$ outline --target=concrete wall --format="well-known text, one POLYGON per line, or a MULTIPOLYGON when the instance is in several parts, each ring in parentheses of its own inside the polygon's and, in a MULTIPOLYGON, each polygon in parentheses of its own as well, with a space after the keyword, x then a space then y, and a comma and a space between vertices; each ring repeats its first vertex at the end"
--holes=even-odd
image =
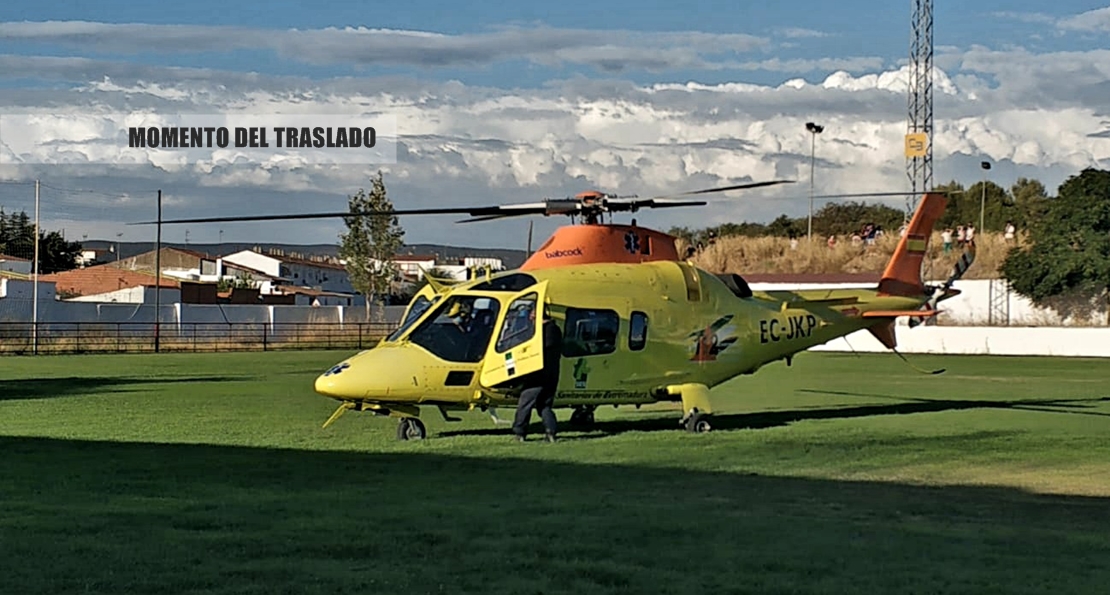
MULTIPOLYGON (((34 295, 34 285, 33 281, 7 278, 0 278, 0 298, 20 299, 31 300, 34 295)), ((44 282, 40 281, 38 289, 40 303, 47 301, 54 301, 56 297, 56 284, 52 282, 44 282)))
POLYGON ((24 274, 31 275, 32 262, 28 260, 17 260, 0 257, 0 271, 7 271, 20 274, 24 274))
MULTIPOLYGON (((904 353, 1019 355, 1048 356, 1096 357, 1110 358, 1110 328, 1012 327, 960 327, 922 326, 912 329, 900 325, 896 330, 899 352, 904 353)), ((882 352, 889 351, 867 331, 862 331, 811 349, 815 351, 860 352, 882 352)))

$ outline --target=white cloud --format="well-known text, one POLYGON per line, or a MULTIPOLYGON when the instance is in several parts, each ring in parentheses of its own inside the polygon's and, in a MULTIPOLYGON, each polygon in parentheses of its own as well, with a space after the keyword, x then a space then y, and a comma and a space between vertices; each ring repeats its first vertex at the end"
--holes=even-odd
POLYGON ((1110 32, 1110 7, 1106 7, 1084 12, 1061 20, 1056 24, 1061 29, 1073 31, 1098 32, 1110 32))
POLYGON ((1023 22, 1045 24, 1051 24, 1057 20, 1050 15, 1042 13, 1019 12, 1011 11, 999 11, 991 14, 997 18, 1017 20, 1023 22))
MULTIPOLYGON (((715 207, 639 213, 639 222, 664 228, 733 219, 770 219, 781 212, 802 215, 807 204, 811 139, 803 124, 811 119, 826 126, 816 145, 818 192, 836 193, 909 189, 901 150, 906 126, 906 67, 894 68, 878 58, 845 58, 808 62, 769 59, 746 62, 747 66, 820 74, 818 78, 764 86, 739 77, 721 84, 666 80, 645 84, 577 77, 532 89, 502 89, 395 77, 316 80, 132 64, 82 58, 0 56, 0 81, 34 78, 77 84, 73 89, 14 88, 0 97, 0 113, 46 110, 56 113, 156 110, 168 113, 385 113, 396 117, 401 138, 396 163, 383 165, 389 192, 398 208, 498 204, 568 196, 588 188, 649 196, 745 180, 796 179, 797 185, 744 192, 715 202, 715 207)), ((945 49, 945 67, 935 70, 934 181, 978 180, 980 158, 997 163, 991 175, 1001 182, 1023 176, 1039 178, 1052 190, 1066 177, 1091 164, 1110 166, 1106 97, 1110 96, 1110 54, 1106 50, 1036 54, 1025 50, 945 49)), ((166 218, 344 210, 347 195, 366 183, 378 166, 296 167, 291 165, 182 167, 165 171, 148 164, 113 170, 105 166, 2 168, 0 177, 42 178, 60 186, 132 194, 127 200, 45 191, 43 215, 49 220, 65 221, 71 237, 79 225, 106 238, 125 230, 127 240, 154 236, 149 228, 124 227, 117 222, 154 218, 153 188, 166 191, 166 218)), ((629 46, 609 36, 591 53, 570 42, 534 56, 555 61, 593 61, 600 66, 690 64, 709 59, 719 37, 668 33, 643 35, 663 44, 662 53, 629 51, 629 46)), ((408 241, 523 247, 528 221, 451 225, 458 217, 404 218, 408 241)), ((212 241, 222 227, 226 237, 256 241, 333 242, 342 222, 309 220, 287 223, 189 225, 191 241, 212 241)), ((458 37, 403 33, 425 47, 471 49, 469 56, 493 56, 514 43, 513 28, 462 42, 458 37)), ((135 36, 139 31, 70 25, 88 44, 112 33, 135 36)), ((156 29, 174 44, 196 44, 203 30, 156 29)), ((30 208, 29 195, 4 190, 4 208, 30 208)), ((564 220, 537 219, 536 234, 542 236, 564 220)), ((42 39, 50 31, 33 27, 20 33, 42 39)), ((373 39, 383 34, 365 30, 343 33, 373 39)), ((547 39, 558 41, 576 36, 563 30, 547 39)), ((726 41, 733 48, 745 48, 743 36, 726 41)))
POLYGON ((991 13, 997 18, 1010 19, 1028 23, 1052 25, 1061 32, 1077 31, 1082 32, 1110 32, 1110 7, 1103 7, 1064 17, 1056 17, 1044 13, 1004 11, 991 13))

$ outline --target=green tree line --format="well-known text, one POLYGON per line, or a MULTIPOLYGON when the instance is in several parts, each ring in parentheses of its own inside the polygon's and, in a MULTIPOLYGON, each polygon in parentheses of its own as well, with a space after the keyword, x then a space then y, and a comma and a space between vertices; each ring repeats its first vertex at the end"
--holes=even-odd
MULTIPOLYGON (((1043 184, 1037 180, 1021 178, 1008 189, 989 181, 976 183, 967 188, 955 181, 936 187, 935 191, 948 193, 948 203, 944 214, 937 224, 937 230, 971 224, 979 231, 1002 232, 1007 222, 1011 222, 1019 229, 1025 229, 1044 213, 1049 197, 1043 184), (979 230, 981 203, 985 230, 979 230)), ((813 212, 813 232, 816 238, 826 238, 831 235, 843 236, 858 232, 864 225, 873 224, 886 231, 896 232, 905 221, 905 210, 882 204, 849 201, 840 203, 828 203, 813 212)), ((808 230, 808 216, 792 218, 784 214, 769 223, 742 222, 697 229, 674 227, 669 230, 670 234, 693 243, 704 242, 712 234, 719 238, 731 236, 760 237, 804 237, 808 230)))
MULTIPOLYGON (((8 215, 0 207, 0 254, 24 258, 33 259, 35 247, 35 222, 23 211, 8 215)), ((77 268, 77 259, 83 249, 80 243, 67 241, 58 231, 47 232, 40 229, 39 257, 40 261, 39 274, 50 274, 77 268)))

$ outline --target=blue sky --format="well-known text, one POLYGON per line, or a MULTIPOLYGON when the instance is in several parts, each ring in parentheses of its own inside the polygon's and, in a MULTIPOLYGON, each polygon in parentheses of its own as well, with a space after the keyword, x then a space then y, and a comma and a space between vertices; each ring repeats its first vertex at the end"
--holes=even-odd
MULTIPOLYGON (((908 190, 901 142, 907 126, 904 64, 909 54, 912 4, 909 0, 738 2, 640 0, 536 2, 294 2, 240 3, 206 0, 185 3, 105 2, 7 2, 0 11, 0 114, 39 112, 50 114, 129 113, 139 108, 171 113, 269 113, 291 109, 330 113, 389 112, 399 118, 399 159, 382 167, 397 208, 527 203, 592 189, 649 196, 755 180, 792 178, 802 184, 744 192, 710 208, 638 214, 641 223, 665 228, 802 215, 806 211, 811 139, 802 125, 812 119, 827 126, 816 148, 816 190, 831 193, 908 190)), ((1042 180, 1050 191, 1086 166, 1110 167, 1110 2, 945 1, 935 7, 936 84, 934 181, 977 182, 980 160, 992 160, 991 179, 1005 186, 1024 176, 1042 180)), ((340 209, 376 168, 312 168, 289 171, 262 165, 172 168, 151 161, 143 168, 0 166, 0 178, 26 180, 38 176, 81 193, 43 195, 47 224, 101 237, 135 233, 136 191, 166 188, 168 218, 340 209)), ((521 222, 483 224, 481 235, 449 216, 410 221, 407 241, 520 246, 521 222)), ((228 226, 226 239, 330 242, 343 226, 339 221, 228 226)), ((28 209, 25 194, 0 188, 0 204, 28 209)), ((193 241, 215 241, 219 225, 193 226, 193 241)), ((564 220, 540 218, 535 233, 542 236, 564 220)), ((65 139, 73 125, 40 133, 65 139)), ((0 137, 0 157, 15 155, 0 137)), ((104 156, 81 155, 104 166, 104 156)))
MULTIPOLYGON (((490 32, 500 26, 514 25, 597 30, 599 44, 606 43, 608 31, 621 29, 630 31, 732 33, 766 36, 792 29, 824 33, 827 37, 776 37, 777 44, 751 57, 774 56, 781 59, 866 56, 879 56, 891 65, 907 58, 912 3, 881 0, 797 0, 786 2, 728 2, 708 0, 619 0, 604 2, 584 0, 512 2, 416 0, 390 3, 277 1, 252 3, 200 0, 184 3, 126 2, 108 0, 104 2, 11 3, 0 10, 1 21, 82 21, 176 25, 241 26, 273 30, 276 36, 289 28, 362 27, 414 30, 458 35, 490 32)), ((552 78, 572 76, 612 76, 589 67, 576 65, 548 68, 517 59, 471 67, 410 68, 403 66, 354 67, 348 64, 308 65, 290 61, 265 50, 191 53, 163 52, 154 44, 141 55, 113 53, 86 46, 77 55, 149 64, 198 67, 315 77, 340 76, 412 75, 433 80, 461 79, 471 84, 506 88, 540 86, 552 78)), ((1102 7, 1105 3, 1086 1, 985 0, 980 2, 937 2, 934 7, 935 45, 965 47, 975 44, 996 48, 1018 45, 1040 51, 1080 50, 1101 47, 1106 38, 1095 35, 1046 33, 1044 19, 1062 18, 1102 7)), ((711 84, 735 79, 736 70, 672 69, 663 73, 625 72, 620 77, 637 83, 693 80, 711 84)), ((21 40, 0 41, 0 53, 74 56, 73 47, 21 40)), ((795 76, 821 81, 827 73, 816 71, 787 74, 757 70, 746 73, 750 83, 774 84, 795 76)))

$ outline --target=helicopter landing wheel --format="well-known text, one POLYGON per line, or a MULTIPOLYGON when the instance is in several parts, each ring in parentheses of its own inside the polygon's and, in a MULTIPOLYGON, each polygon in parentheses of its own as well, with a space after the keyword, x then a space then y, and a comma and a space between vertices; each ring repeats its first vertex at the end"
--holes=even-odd
POLYGON ((419 419, 412 417, 406 417, 401 419, 398 427, 397 436, 398 440, 423 440, 426 436, 426 429, 424 425, 419 419))
POLYGON ((693 433, 708 433, 712 428, 708 414, 703 413, 694 409, 684 423, 686 430, 693 433))
POLYGON ((585 407, 575 408, 570 417, 570 425, 578 427, 589 427, 593 425, 595 420, 593 408, 585 407))

